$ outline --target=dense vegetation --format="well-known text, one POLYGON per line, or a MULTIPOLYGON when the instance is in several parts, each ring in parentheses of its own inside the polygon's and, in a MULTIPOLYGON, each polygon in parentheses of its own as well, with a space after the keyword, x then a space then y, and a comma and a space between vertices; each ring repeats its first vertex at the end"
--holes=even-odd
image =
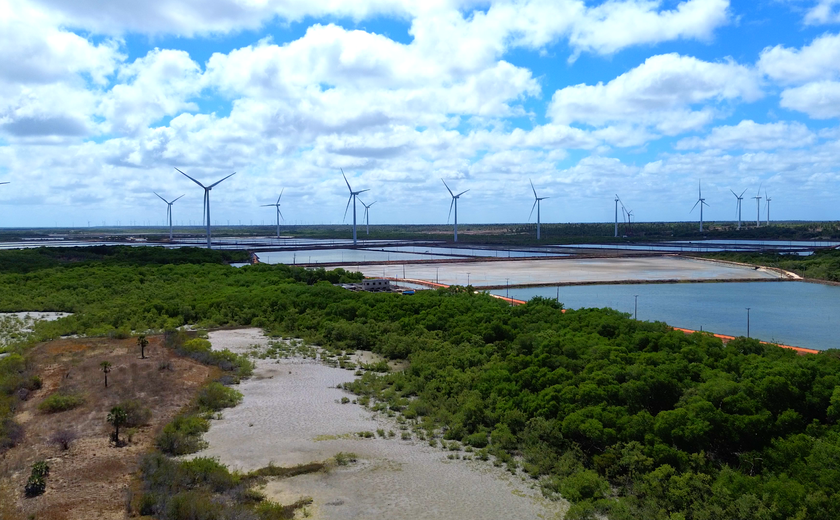
MULTIPOLYGON (((466 243, 523 245, 580 243, 602 243, 685 239, 689 240, 712 239, 810 240, 840 239, 840 225, 836 222, 776 222, 758 228, 746 223, 739 231, 734 221, 704 222, 705 231, 701 233, 696 221, 686 222, 634 222, 630 225, 619 222, 619 239, 614 238, 614 223, 542 223, 542 241, 536 242, 536 223, 484 224, 459 224, 459 241, 466 243)), ((73 239, 101 240, 117 242, 131 240, 140 235, 150 240, 168 240, 168 228, 152 227, 121 228, 117 227, 46 229, 7 229, 0 232, 0 241, 11 241, 32 238, 48 239, 63 236, 73 239)), ((370 234, 360 233, 359 240, 450 240, 452 225, 417 225, 375 225, 370 227, 370 234)), ((347 225, 282 225, 280 231, 285 236, 331 240, 352 238, 352 227, 347 225)), ((237 226, 214 226, 214 235, 230 237, 260 237, 273 236, 276 228, 272 225, 243 225, 237 226)), ((174 229, 178 238, 204 239, 204 228, 180 226, 174 229)))
POLYGON ((705 257, 779 268, 794 272, 806 278, 840 282, 840 249, 821 249, 808 256, 802 256, 786 254, 768 253, 741 253, 737 252, 713 253, 702 255, 705 257))
MULTIPOLYGON (((286 336, 296 336, 335 350, 371 349, 393 359, 409 359, 410 367, 404 372, 377 374, 369 372, 349 387, 377 409, 388 408, 437 436, 487 450, 513 470, 518 467, 539 479, 547 494, 558 493, 574 502, 569 518, 655 519, 839 519, 840 515, 840 356, 835 350, 807 357, 741 337, 726 344, 706 334, 683 335, 660 323, 637 322, 616 311, 589 309, 562 313, 555 301, 537 298, 518 308, 459 287, 413 295, 352 293, 323 282, 354 278, 346 272, 305 271, 284 266, 259 265, 236 269, 218 264, 182 265, 79 265, 0 275, 0 282, 15 289, 0 293, 0 308, 7 310, 64 310, 78 313, 53 323, 38 325, 38 334, 99 333, 167 328, 184 323, 211 325, 256 325, 286 336)), ((222 393, 207 396, 217 402, 226 398, 222 393)))

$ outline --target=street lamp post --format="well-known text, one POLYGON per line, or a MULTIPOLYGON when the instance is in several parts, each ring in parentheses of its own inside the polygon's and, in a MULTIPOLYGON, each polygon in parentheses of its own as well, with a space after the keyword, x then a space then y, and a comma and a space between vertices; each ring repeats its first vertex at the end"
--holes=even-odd
POLYGON ((470 284, 470 272, 465 273, 467 274, 467 286, 471 285, 470 284))
POLYGON ((637 320, 637 315, 638 299, 638 295, 634 295, 634 320, 637 320))

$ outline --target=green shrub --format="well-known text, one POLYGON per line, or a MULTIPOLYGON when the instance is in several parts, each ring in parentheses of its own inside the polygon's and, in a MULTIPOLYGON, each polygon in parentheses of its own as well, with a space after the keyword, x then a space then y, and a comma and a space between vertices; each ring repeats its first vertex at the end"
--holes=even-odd
POLYGON ((128 427, 137 427, 147 425, 151 418, 151 410, 147 407, 139 400, 135 399, 121 401, 117 406, 123 409, 126 413, 127 419, 124 425, 128 427))
POLYGON ((84 397, 78 394, 70 394, 58 392, 47 397, 38 405, 38 409, 45 413, 56 413, 66 411, 77 407, 84 403, 84 397))
POLYGON ((487 435, 482 432, 478 432, 468 436, 464 439, 464 443, 475 448, 483 448, 487 446, 488 442, 487 435))
POLYGON ((219 411, 225 408, 230 408, 235 406, 241 402, 243 395, 236 390, 225 386, 218 382, 211 382, 200 390, 197 400, 197 404, 200 409, 204 411, 219 411))
POLYGON ((199 451, 205 447, 206 443, 201 439, 201 435, 209 430, 209 421, 197 415, 179 415, 172 422, 166 425, 156 441, 157 447, 164 453, 171 455, 183 455, 199 451))
POLYGON ((241 477, 239 474, 230 472, 227 467, 219 463, 217 459, 206 457, 198 457, 193 459, 184 461, 181 463, 180 467, 187 486, 191 488, 200 487, 206 487, 217 493, 225 492, 234 488, 240 483, 241 477))

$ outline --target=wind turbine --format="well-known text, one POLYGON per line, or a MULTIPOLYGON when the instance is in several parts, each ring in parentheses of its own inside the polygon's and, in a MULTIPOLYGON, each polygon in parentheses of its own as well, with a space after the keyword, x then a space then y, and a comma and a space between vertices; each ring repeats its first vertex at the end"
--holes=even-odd
POLYGON ((756 226, 760 228, 760 201, 762 197, 760 197, 761 183, 758 191, 757 196, 753 197, 757 202, 757 215, 756 226))
POLYGON ((355 199, 359 194, 370 190, 368 189, 362 190, 354 192, 346 178, 346 176, 343 171, 343 169, 340 169, 348 188, 350 195, 345 211, 344 218, 345 218, 350 205, 351 201, 353 202, 353 244, 356 245, 357 243, 356 214, 356 208, 355 199))
POLYGON ((207 248, 211 249, 211 236, 210 203, 209 194, 213 187, 235 174, 235 172, 208 186, 205 186, 176 167, 175 169, 180 173, 194 182, 204 189, 204 203, 203 216, 206 226, 206 232, 207 248))
POLYGON ((171 201, 172 202, 168 201, 161 196, 155 192, 152 192, 156 195, 167 204, 167 218, 169 225, 169 238, 171 243, 173 236, 172 211, 172 205, 179 199, 185 195, 182 195, 171 201))
POLYGON ((709 206, 705 201, 706 200, 702 197, 702 193, 700 185, 700 181, 698 181, 698 200, 692 208, 691 213, 696 208, 699 203, 700 207, 700 226, 699 228, 700 232, 703 232, 703 205, 709 206))
POLYGON ((540 206, 540 201, 550 197, 538 197, 533 184, 531 180, 529 179, 535 198, 535 202, 529 215, 529 221, 531 217, 535 207, 537 210, 537 240, 540 240, 541 236, 540 206))
POLYGON ((766 222, 769 227, 770 217, 770 205, 771 199, 768 194, 766 190, 765 191, 765 199, 767 214, 766 222))
MULTIPOLYGON (((616 193, 615 198, 615 220, 614 237, 618 237, 618 206, 620 202, 620 199, 616 193)), ((622 206, 623 208, 623 203, 622 206)))
POLYGON ((361 202, 365 208, 364 214, 363 217, 366 221, 366 234, 369 235, 369 208, 377 202, 375 201, 369 204, 365 204, 360 198, 358 202, 361 202))
POLYGON ((267 207, 272 206, 276 208, 276 214, 277 238, 280 239, 280 219, 282 218, 282 214, 280 211, 280 199, 284 190, 285 189, 281 189, 281 192, 277 199, 276 203, 272 204, 260 205, 263 207, 267 207))
POLYGON ((450 205, 449 215, 447 221, 449 221, 449 216, 451 216, 453 207, 453 205, 455 210, 454 229, 454 242, 457 242, 458 235, 457 234, 457 214, 458 216, 457 207, 457 202, 460 196, 464 194, 470 190, 466 190, 456 195, 452 191, 448 186, 443 179, 441 179, 452 198, 452 201, 450 205))
POLYGON ((741 228, 741 213, 743 196, 746 191, 746 189, 739 195, 734 192, 734 191, 730 189, 732 193, 736 198, 736 209, 738 217, 738 225, 737 229, 740 230, 741 228))

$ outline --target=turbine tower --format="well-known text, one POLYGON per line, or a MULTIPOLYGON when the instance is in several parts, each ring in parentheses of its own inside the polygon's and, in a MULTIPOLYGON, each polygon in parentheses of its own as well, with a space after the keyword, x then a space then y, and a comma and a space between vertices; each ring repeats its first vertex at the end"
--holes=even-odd
POLYGON ((366 234, 369 235, 369 208, 377 202, 375 201, 369 204, 365 204, 360 198, 358 202, 362 203, 365 208, 364 214, 363 217, 365 219, 366 223, 366 234))
POLYGON ((470 190, 466 190, 456 195, 452 191, 448 186, 443 179, 441 179, 452 198, 452 201, 450 205, 449 215, 447 221, 449 221, 449 216, 452 216, 453 205, 455 210, 454 227, 454 242, 457 242, 458 236, 458 225, 457 214, 458 216, 457 207, 457 202, 460 196, 464 194, 470 190))
POLYGON ((741 213, 743 196, 746 191, 746 189, 739 195, 734 192, 731 188, 730 190, 736 198, 736 210, 738 218, 738 224, 737 229, 740 230, 741 228, 741 213))
POLYGON ((174 199, 170 202, 165 199, 161 196, 155 192, 152 192, 156 195, 167 204, 167 218, 169 225, 169 237, 170 243, 173 239, 173 234, 172 211, 172 205, 179 199, 185 195, 182 195, 174 199))
POLYGON ((206 186, 177 168, 174 168, 180 173, 194 182, 204 189, 204 203, 203 216, 206 226, 206 232, 207 248, 211 249, 211 231, 210 208, 210 200, 209 195, 212 188, 235 174, 235 172, 208 186, 206 186))
POLYGON ((359 194, 370 190, 368 189, 362 190, 354 192, 346 178, 346 176, 343 171, 343 169, 340 169, 348 188, 350 195, 345 211, 344 218, 346 219, 347 212, 349 208, 351 201, 353 202, 353 244, 356 245, 357 243, 357 235, 356 212, 356 208, 355 199, 359 194))
POLYGON ((538 197, 533 184, 531 180, 529 179, 535 198, 535 202, 529 215, 529 221, 533 213, 535 207, 537 211, 537 240, 540 240, 541 236, 540 206, 540 201, 550 197, 538 197))
POLYGON ((699 228, 700 232, 703 232, 703 205, 709 206, 705 201, 706 200, 702 197, 702 193, 700 185, 700 181, 698 181, 698 200, 692 208, 691 213, 696 208, 699 203, 700 207, 700 226, 699 228))
POLYGON ((281 192, 277 199, 276 203, 272 204, 260 205, 263 207, 267 207, 272 206, 276 208, 276 220, 277 238, 280 239, 280 219, 282 218, 282 214, 280 210, 280 200, 282 196, 284 189, 281 189, 281 192))
POLYGON ((618 206, 620 202, 620 199, 616 193, 615 198, 615 220, 614 237, 618 237, 618 206))
POLYGON ((761 187, 761 183, 758 191, 757 196, 753 197, 753 199, 755 199, 757 203, 757 213, 756 226, 760 228, 760 201, 762 198, 760 195, 761 187))
POLYGON ((770 205, 771 199, 768 194, 766 190, 765 191, 765 200, 767 215, 766 222, 769 227, 770 217, 770 205))

